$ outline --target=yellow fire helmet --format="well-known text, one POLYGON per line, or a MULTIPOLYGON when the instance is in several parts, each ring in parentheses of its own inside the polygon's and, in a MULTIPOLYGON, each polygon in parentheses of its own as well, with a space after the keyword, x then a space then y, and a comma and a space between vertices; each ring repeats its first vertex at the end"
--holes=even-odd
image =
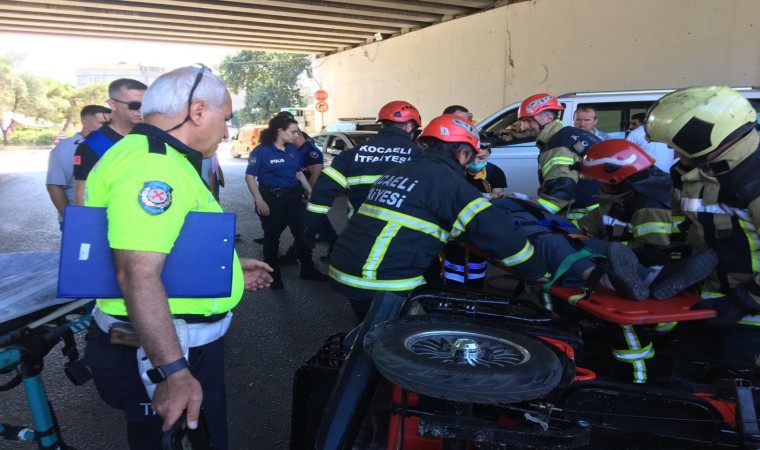
POLYGON ((664 96, 650 108, 645 119, 646 134, 650 140, 666 143, 683 156, 693 159, 703 157, 720 147, 729 137, 733 139, 749 131, 756 123, 757 115, 749 101, 736 91, 727 86, 697 86, 677 90, 664 96))

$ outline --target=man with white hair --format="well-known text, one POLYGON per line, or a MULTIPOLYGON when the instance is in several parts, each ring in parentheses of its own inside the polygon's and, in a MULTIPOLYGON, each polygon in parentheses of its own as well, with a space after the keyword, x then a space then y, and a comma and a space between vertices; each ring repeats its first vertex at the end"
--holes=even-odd
POLYGON ((204 66, 180 68, 160 76, 147 91, 141 104, 144 120, 105 154, 89 176, 86 187, 86 206, 106 207, 108 218, 108 239, 113 249, 117 275, 124 299, 98 299, 87 343, 86 360, 91 367, 98 392, 109 405, 124 410, 127 422, 128 442, 131 449, 161 449, 162 432, 178 421, 185 410, 188 429, 197 429, 202 406, 212 448, 228 448, 224 375, 223 338, 231 319, 231 310, 239 301, 243 292, 268 286, 271 281, 270 267, 259 261, 234 257, 231 296, 218 298, 168 298, 160 277, 163 265, 180 231, 187 213, 191 211, 218 213, 223 211, 201 178, 201 160, 211 156, 218 143, 227 136, 226 121, 232 116, 230 95, 220 79, 204 66), (140 348, 112 343, 108 333, 113 324, 129 322, 139 338, 140 348))

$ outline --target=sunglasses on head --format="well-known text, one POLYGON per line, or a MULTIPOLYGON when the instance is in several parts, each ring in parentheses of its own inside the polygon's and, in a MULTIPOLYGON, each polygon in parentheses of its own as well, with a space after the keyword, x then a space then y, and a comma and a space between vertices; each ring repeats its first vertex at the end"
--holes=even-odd
POLYGON ((138 101, 131 101, 129 102, 117 99, 111 98, 110 100, 114 101, 114 102, 123 104, 127 105, 127 108, 134 111, 138 111, 141 109, 142 103, 138 101))

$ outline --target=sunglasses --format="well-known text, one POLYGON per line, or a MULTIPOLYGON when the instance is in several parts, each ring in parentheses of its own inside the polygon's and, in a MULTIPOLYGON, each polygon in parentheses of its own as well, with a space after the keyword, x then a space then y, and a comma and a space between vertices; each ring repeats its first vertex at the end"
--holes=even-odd
POLYGON ((127 105, 127 108, 134 111, 138 111, 141 109, 142 103, 138 101, 131 101, 129 102, 117 99, 111 98, 110 100, 114 101, 114 102, 123 104, 127 105))

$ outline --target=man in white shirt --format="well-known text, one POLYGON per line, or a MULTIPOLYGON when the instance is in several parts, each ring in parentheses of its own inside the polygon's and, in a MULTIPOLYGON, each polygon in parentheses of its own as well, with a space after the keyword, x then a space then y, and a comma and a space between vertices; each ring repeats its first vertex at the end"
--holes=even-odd
MULTIPOLYGON (((673 149, 669 148, 666 144, 659 142, 650 142, 646 136, 646 131, 644 126, 639 126, 632 129, 625 139, 637 145, 655 160, 655 166, 664 172, 669 173, 671 166, 675 163, 675 159, 673 149)), ((631 124, 638 115, 636 114, 631 117, 631 124)))
POLYGON ((78 144, 89 134, 110 121, 111 109, 98 105, 87 105, 80 112, 82 127, 81 131, 72 136, 59 142, 50 152, 46 184, 50 198, 59 215, 59 224, 63 223, 63 213, 66 206, 74 203, 74 183, 73 166, 74 154, 78 144))

